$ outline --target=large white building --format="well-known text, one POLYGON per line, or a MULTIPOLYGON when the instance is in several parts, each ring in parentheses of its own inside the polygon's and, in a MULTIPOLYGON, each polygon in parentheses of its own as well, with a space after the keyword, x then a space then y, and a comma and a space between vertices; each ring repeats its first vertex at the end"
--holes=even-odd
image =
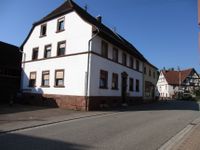
POLYGON ((136 101, 141 101, 143 96, 143 62, 149 63, 135 47, 119 35, 102 24, 100 16, 96 18, 93 17, 71 0, 68 0, 41 20, 33 24, 33 26, 28 36, 22 45, 24 56, 23 60, 22 89, 27 99, 25 100, 31 100, 31 103, 40 103, 44 104, 49 103, 53 103, 60 107, 64 107, 73 109, 88 110, 98 109, 104 106, 117 105, 125 102, 132 103, 136 101))

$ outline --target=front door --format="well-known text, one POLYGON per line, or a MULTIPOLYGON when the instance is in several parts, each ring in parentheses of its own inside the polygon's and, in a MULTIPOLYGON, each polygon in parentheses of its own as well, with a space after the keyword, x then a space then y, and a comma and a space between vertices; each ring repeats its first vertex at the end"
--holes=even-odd
POLYGON ((127 78, 128 74, 126 72, 122 72, 124 73, 121 73, 121 91, 122 103, 126 103, 126 95, 127 91, 126 93, 127 89, 127 78))

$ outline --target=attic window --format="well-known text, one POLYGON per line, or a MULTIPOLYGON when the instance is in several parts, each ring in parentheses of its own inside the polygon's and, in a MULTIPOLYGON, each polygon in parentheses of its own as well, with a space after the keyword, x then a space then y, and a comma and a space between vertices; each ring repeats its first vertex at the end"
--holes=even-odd
POLYGON ((64 18, 60 18, 59 20, 58 18, 57 25, 57 32, 65 31, 64 30, 64 18))
POLYGON ((44 24, 42 25, 41 26, 40 33, 40 37, 46 36, 47 26, 48 25, 44 24))

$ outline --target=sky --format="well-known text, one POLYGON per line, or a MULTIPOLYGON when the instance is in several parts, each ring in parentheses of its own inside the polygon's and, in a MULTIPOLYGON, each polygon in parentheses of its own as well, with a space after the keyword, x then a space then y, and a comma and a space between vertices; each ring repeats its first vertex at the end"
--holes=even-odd
MULTIPOLYGON (((88 11, 91 15, 96 16, 101 15, 103 23, 111 29, 116 28, 117 32, 131 43, 154 65, 160 69, 165 68, 176 68, 180 67, 181 69, 194 68, 200 73, 200 52, 198 48, 198 33, 199 31, 197 19, 197 0, 74 0, 80 7, 88 6, 88 11)), ((31 28, 33 23, 39 20, 63 3, 66 0, 0 0, 0 41, 19 46, 23 43, 31 28)))

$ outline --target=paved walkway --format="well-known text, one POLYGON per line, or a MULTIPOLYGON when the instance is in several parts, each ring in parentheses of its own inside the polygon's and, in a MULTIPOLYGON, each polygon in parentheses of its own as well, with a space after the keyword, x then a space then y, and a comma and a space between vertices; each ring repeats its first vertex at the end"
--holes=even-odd
POLYGON ((194 126, 194 128, 190 131, 192 132, 190 132, 183 137, 183 139, 171 150, 200 150, 200 123, 198 123, 198 124, 194 126))
POLYGON ((0 105, 0 134, 18 130, 28 128, 49 124, 61 122, 74 119, 87 117, 92 116, 109 113, 109 112, 104 111, 94 112, 96 111, 90 112, 76 111, 64 109, 54 108, 41 107, 31 106, 27 106, 15 104, 11 107, 7 105, 0 105))

